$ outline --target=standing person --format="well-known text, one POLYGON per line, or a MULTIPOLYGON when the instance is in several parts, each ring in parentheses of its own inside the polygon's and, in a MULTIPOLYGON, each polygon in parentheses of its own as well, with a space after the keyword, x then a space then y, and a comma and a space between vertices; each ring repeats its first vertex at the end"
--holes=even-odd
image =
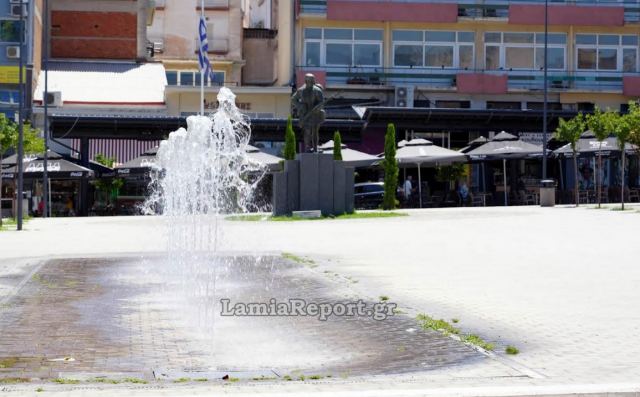
POLYGON ((411 200, 412 192, 413 192, 412 177, 410 174, 405 181, 403 187, 403 192, 406 205, 408 206, 411 200))

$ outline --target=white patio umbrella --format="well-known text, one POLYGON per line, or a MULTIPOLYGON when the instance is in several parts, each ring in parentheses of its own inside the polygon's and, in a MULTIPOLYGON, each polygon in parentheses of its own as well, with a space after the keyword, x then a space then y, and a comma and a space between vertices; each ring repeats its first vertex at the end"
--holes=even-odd
POLYGON ((284 160, 281 158, 262 151, 258 148, 251 145, 247 145, 245 149, 250 158, 258 163, 262 164, 267 167, 271 171, 275 171, 279 169, 281 161, 284 160))
MULTIPOLYGON (((341 146, 342 161, 347 164, 346 165, 354 167, 368 167, 380 162, 380 158, 374 156, 367 153, 348 148, 344 143, 341 146)), ((333 152, 334 140, 330 140, 325 143, 319 146, 319 151, 323 153, 333 152)))
POLYGON ((404 146, 400 147, 396 152, 396 158, 400 166, 415 165, 418 167, 419 206, 422 207, 421 173, 421 167, 423 164, 432 165, 449 165, 453 163, 467 162, 467 156, 461 153, 434 145, 431 141, 418 138, 406 142, 404 146))

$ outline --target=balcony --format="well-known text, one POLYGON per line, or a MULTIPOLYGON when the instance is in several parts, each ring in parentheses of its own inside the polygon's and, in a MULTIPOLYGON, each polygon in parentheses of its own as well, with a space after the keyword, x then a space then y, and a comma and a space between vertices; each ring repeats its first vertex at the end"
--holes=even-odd
MULTIPOLYGON (((492 76, 506 76, 508 91, 524 91, 539 92, 543 90, 543 72, 539 70, 523 70, 513 71, 501 70, 493 71, 446 68, 402 68, 348 67, 298 67, 296 72, 300 76, 306 72, 319 73, 326 82, 327 86, 352 86, 360 88, 373 88, 383 86, 410 85, 437 90, 458 90, 458 74, 473 74, 477 76, 487 75, 492 76)), ((627 87, 633 82, 640 81, 640 73, 605 72, 585 71, 576 72, 558 71, 549 71, 547 79, 548 83, 548 89, 552 92, 564 92, 568 91, 587 92, 608 92, 623 93, 623 77, 627 82, 627 87)), ((478 85, 482 86, 484 83, 471 83, 472 86, 478 85)))
MULTIPOLYGON (((458 18, 484 18, 509 18, 509 4, 519 6, 544 5, 544 0, 522 0, 517 2, 504 0, 349 0, 349 2, 394 3, 406 5, 425 4, 456 4, 458 9, 458 18)), ((640 23, 640 4, 634 0, 550 0, 550 6, 573 6, 589 8, 596 7, 623 8, 624 23, 640 23)), ((327 14, 327 5, 332 2, 339 3, 339 0, 299 0, 299 13, 304 14, 327 14)), ((566 13, 570 14, 577 8, 569 7, 566 13)), ((549 13, 552 18, 555 13, 549 13)), ((558 22, 563 22, 561 18, 558 22)))
MULTIPOLYGON (((229 42, 228 38, 213 38, 209 37, 207 41, 208 43, 208 53, 213 54, 224 54, 228 53, 229 49, 229 42)), ((195 42, 196 54, 200 44, 199 39, 195 38, 195 42)))
MULTIPOLYGON (((225 10, 229 8, 229 0, 204 0, 204 6, 205 10, 225 10)), ((200 3, 198 0, 198 10, 199 8, 200 3)))

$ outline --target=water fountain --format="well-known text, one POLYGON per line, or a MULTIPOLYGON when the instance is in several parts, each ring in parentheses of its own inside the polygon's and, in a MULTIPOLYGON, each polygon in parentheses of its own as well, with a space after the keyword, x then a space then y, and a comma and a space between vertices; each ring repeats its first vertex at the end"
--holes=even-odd
POLYGON ((168 247, 168 256, 160 270, 164 277, 167 287, 177 298, 184 323, 192 326, 202 334, 212 334, 216 302, 215 295, 217 270, 227 264, 230 258, 216 255, 222 235, 220 225, 222 217, 231 212, 246 212, 253 208, 254 193, 265 172, 265 168, 251 159, 246 150, 250 137, 250 120, 235 106, 235 96, 227 87, 222 87, 217 96, 219 108, 212 116, 191 116, 187 118, 187 129, 181 128, 173 132, 161 144, 157 153, 157 161, 151 176, 151 194, 144 205, 145 212, 161 212, 166 223, 166 236, 168 247))

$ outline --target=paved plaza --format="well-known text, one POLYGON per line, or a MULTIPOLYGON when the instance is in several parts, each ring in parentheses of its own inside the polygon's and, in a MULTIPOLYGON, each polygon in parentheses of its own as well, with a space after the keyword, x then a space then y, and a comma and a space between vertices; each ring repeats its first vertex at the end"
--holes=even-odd
POLYGON ((315 319, 225 318, 217 322, 213 354, 208 356, 207 338, 176 320, 181 314, 158 271, 165 246, 162 219, 155 217, 73 218, 29 221, 24 232, 0 232, 0 360, 10 358, 0 376, 30 380, 0 387, 12 395, 37 394, 36 388, 62 395, 102 395, 123 388, 141 395, 211 393, 245 394, 392 395, 534 395, 613 393, 636 395, 640 392, 640 299, 637 231, 640 224, 640 207, 626 212, 585 208, 512 207, 412 210, 407 217, 289 222, 224 221, 223 256, 236 257, 219 276, 219 294, 259 302, 272 298, 301 297, 309 300, 338 302, 362 299, 372 304, 384 295, 401 310, 388 320, 335 318, 323 323, 315 319), (414 318, 420 312, 452 322, 465 334, 475 334, 496 345, 493 353, 485 354, 438 332, 421 330, 414 318), (98 376, 140 379, 149 383, 100 384, 83 381, 98 376), (238 371, 239 382, 214 381, 220 363, 238 371), (80 379, 80 384, 54 384, 53 378, 80 379), (516 346, 521 353, 507 356, 505 346, 516 346), (305 380, 286 381, 284 377, 305 374, 305 380), (321 379, 308 379, 308 375, 321 375, 321 379))

